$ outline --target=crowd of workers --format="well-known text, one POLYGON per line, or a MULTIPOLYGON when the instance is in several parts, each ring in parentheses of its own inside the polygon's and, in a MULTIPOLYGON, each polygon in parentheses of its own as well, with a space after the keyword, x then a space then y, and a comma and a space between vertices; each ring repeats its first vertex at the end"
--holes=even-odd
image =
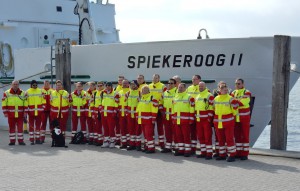
POLYGON ((4 92, 2 100, 2 109, 8 120, 10 145, 15 145, 17 138, 19 145, 25 145, 23 135, 23 119, 29 117, 29 138, 32 145, 44 143, 47 123, 48 120, 52 130, 51 121, 58 120, 63 134, 65 134, 69 112, 71 108, 72 124, 72 137, 80 130, 84 135, 84 143, 99 146, 103 148, 113 148, 117 145, 122 149, 142 151, 148 154, 155 153, 155 128, 157 132, 157 140, 162 153, 173 152, 175 156, 189 157, 196 153, 197 141, 200 145, 200 153, 197 157, 209 160, 214 157, 218 160, 225 160, 232 162, 239 158, 247 161, 249 153, 250 107, 251 92, 244 87, 244 80, 239 78, 235 82, 235 90, 230 93, 225 82, 220 81, 217 88, 212 92, 207 88, 205 82, 201 81, 200 75, 194 75, 190 87, 183 83, 178 75, 169 79, 167 85, 160 82, 159 74, 153 74, 152 83, 146 85, 143 75, 138 75, 137 80, 129 81, 123 76, 118 76, 118 85, 114 88, 112 82, 87 82, 89 88, 85 91, 83 82, 75 82, 75 90, 70 94, 64 89, 61 81, 56 81, 55 89, 51 89, 49 81, 44 81, 44 88, 38 88, 38 84, 34 79, 27 91, 20 90, 18 81, 13 81, 10 89, 4 92), (213 137, 215 145, 213 150, 213 137))

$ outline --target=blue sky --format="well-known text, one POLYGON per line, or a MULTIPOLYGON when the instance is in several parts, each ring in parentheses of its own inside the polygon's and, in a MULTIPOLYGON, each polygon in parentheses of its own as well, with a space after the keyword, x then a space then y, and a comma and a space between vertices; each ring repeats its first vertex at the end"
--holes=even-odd
MULTIPOLYGON (((109 0, 109 2, 115 4, 116 12, 116 24, 118 29, 120 29, 120 38, 122 42, 132 42, 155 41, 173 40, 194 39, 196 38, 200 29, 203 28, 207 29, 210 38, 230 38, 245 37, 283 35, 300 36, 300 0, 109 0)), ((206 35, 203 31, 202 36, 206 35)))

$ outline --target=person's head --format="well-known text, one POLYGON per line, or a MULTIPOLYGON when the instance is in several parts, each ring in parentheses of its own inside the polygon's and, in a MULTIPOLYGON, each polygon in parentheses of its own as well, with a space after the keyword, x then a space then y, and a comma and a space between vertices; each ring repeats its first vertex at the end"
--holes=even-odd
POLYGON ((178 93, 182 93, 186 91, 186 84, 184 83, 180 83, 178 87, 178 93))
POLYGON ((159 82, 160 80, 160 75, 158 74, 154 74, 152 78, 152 82, 155 83, 159 82))
POLYGON ((194 85, 198 85, 201 80, 201 76, 199 75, 194 75, 192 78, 192 84, 194 85))
POLYGON ((224 85, 226 86, 227 85, 225 81, 220 81, 218 84, 218 88, 219 90, 221 86, 224 85))
POLYGON ((201 82, 203 81, 199 82, 199 91, 201 92, 205 90, 206 89, 206 85, 205 82, 201 82))
POLYGON ((139 74, 137 77, 137 81, 139 85, 145 83, 144 76, 145 75, 139 74))
POLYGON ((243 89, 244 87, 244 80, 240 78, 237 78, 235 81, 235 85, 236 89, 243 89))
POLYGON ((175 86, 178 87, 178 86, 181 82, 181 79, 179 75, 176 75, 172 77, 176 82, 175 86))
POLYGON ((79 91, 83 90, 83 83, 82 82, 78 82, 76 83, 75 84, 75 89, 79 91))
POLYGON ((113 88, 112 83, 113 82, 107 82, 105 86, 107 91, 110 91, 108 92, 112 91, 113 88))
POLYGON ((148 85, 144 85, 146 86, 143 86, 142 90, 141 94, 142 92, 142 96, 143 95, 150 93, 150 89, 148 85))
POLYGON ((50 82, 47 80, 45 80, 44 83, 44 88, 45 88, 49 89, 50 87, 50 82))
POLYGON ((174 88, 175 86, 176 88, 176 80, 172 78, 170 78, 168 82, 168 87, 167 85, 168 90, 170 90, 174 88))
POLYGON ((31 86, 30 84, 31 88, 36 89, 37 89, 38 85, 36 80, 32 80, 31 82, 31 86))
POLYGON ((98 83, 97 81, 97 86, 98 90, 103 90, 104 88, 104 82, 100 81, 98 83))
POLYGON ((88 82, 87 84, 89 88, 89 90, 93 90, 92 91, 96 89, 96 83, 93 81, 88 82))
POLYGON ((122 85, 122 81, 126 78, 123 76, 118 76, 118 85, 122 85))
POLYGON ((229 94, 228 93, 228 88, 226 84, 227 83, 224 83, 219 86, 219 91, 221 95, 229 94))
POLYGON ((19 87, 19 81, 15 80, 13 81, 12 82, 11 87, 13 90, 17 90, 19 87))
POLYGON ((137 90, 139 86, 139 85, 137 80, 133 80, 132 82, 131 80, 130 87, 132 90, 137 90))
POLYGON ((59 80, 57 80, 55 84, 56 84, 56 89, 58 90, 62 90, 63 89, 63 85, 61 81, 59 80))
POLYGON ((129 81, 126 79, 125 78, 122 82, 122 88, 129 88, 129 81))

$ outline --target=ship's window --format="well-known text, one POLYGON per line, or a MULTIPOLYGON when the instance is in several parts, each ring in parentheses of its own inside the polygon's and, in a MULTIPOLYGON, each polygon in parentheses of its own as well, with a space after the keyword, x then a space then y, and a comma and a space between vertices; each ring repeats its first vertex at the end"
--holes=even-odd
POLYGON ((62 7, 60 6, 56 6, 57 13, 58 12, 62 12, 62 7))
POLYGON ((47 40, 48 39, 48 35, 44 35, 44 40, 47 40))

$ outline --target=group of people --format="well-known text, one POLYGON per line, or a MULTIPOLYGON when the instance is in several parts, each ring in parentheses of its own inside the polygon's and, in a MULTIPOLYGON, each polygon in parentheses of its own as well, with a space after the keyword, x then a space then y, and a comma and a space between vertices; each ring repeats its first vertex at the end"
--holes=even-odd
POLYGON ((115 88, 111 82, 87 82, 89 88, 85 91, 83 82, 75 82, 75 90, 69 94, 63 87, 62 82, 58 80, 55 84, 55 89, 51 89, 49 81, 44 81, 44 88, 38 88, 37 82, 33 80, 29 89, 25 91, 19 89, 19 81, 13 81, 10 89, 4 92, 2 100, 2 107, 4 114, 8 119, 9 129, 10 145, 15 145, 17 137, 19 145, 25 145, 23 135, 23 120, 28 114, 30 139, 31 144, 40 144, 44 143, 47 121, 59 120, 61 131, 65 134, 70 107, 72 115, 72 138, 80 130, 84 135, 84 143, 113 149, 117 145, 122 149, 142 151, 148 154, 155 153, 155 128, 157 132, 158 144, 161 148, 162 153, 174 152, 175 156, 183 156, 188 157, 196 153, 197 141, 200 145, 200 154, 196 156, 210 161, 214 156, 218 160, 225 160, 232 162, 239 158, 247 161, 249 153, 250 107, 251 92, 245 88, 243 79, 238 78, 235 82, 236 89, 230 93, 225 82, 219 82, 217 88, 212 92, 207 88, 205 82, 201 81, 200 75, 194 75, 190 87, 183 83, 178 75, 169 79, 167 85, 160 82, 159 74, 154 74, 150 84, 146 84, 143 75, 138 75, 136 80, 129 81, 123 76, 118 76, 118 83, 115 88), (215 147, 213 156, 213 134, 215 139, 215 147))

